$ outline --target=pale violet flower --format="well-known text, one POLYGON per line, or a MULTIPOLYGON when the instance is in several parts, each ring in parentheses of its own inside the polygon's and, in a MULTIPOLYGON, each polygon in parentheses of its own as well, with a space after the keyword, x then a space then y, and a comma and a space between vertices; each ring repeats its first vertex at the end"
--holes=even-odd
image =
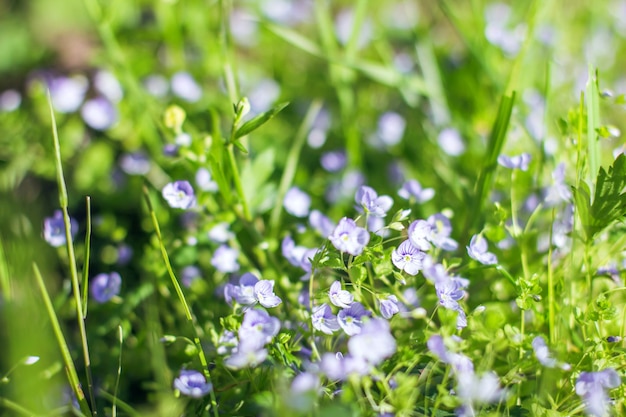
POLYGON ((401 141, 406 127, 406 121, 400 114, 393 112, 385 112, 380 118, 378 122, 377 136, 384 145, 391 146, 395 145, 401 141))
POLYGON ((399 269, 414 277, 423 267, 423 261, 426 255, 413 245, 410 240, 405 240, 392 252, 391 256, 393 264, 399 269))
POLYGON ((396 350, 396 342, 391 333, 390 327, 387 321, 376 318, 368 320, 361 328, 361 332, 351 337, 348 342, 348 349, 352 357, 362 360, 374 366, 378 365, 385 359, 391 356, 396 350))
POLYGON ((277 306, 283 302, 279 297, 275 295, 273 288, 274 288, 274 280, 260 280, 255 284, 254 289, 254 294, 258 303, 267 308, 272 308, 277 306))
POLYGON ((371 317, 371 312, 367 311, 361 303, 357 302, 353 302, 349 308, 345 308, 340 311, 337 316, 339 324, 347 335, 352 336, 361 332, 361 328, 363 324, 363 317, 371 317))
POLYGON ((347 157, 345 151, 340 150, 336 151, 332 151, 326 152, 321 156, 320 162, 322 166, 326 171, 331 172, 337 172, 343 169, 346 165, 347 161, 347 157))
POLYGON ((48 86, 53 106, 55 110, 61 113, 71 113, 77 111, 83 101, 89 86, 88 80, 82 74, 70 77, 61 76, 59 77, 52 77, 48 82, 48 86))
POLYGON ((555 358, 553 358, 543 337, 538 336, 533 339, 532 343, 532 347, 536 357, 539 362, 544 366, 548 368, 554 368, 558 367, 564 370, 569 370, 572 366, 566 363, 562 363, 558 362, 555 358))
POLYGON ((238 332, 240 344, 245 343, 247 344, 246 348, 252 348, 252 346, 259 348, 270 342, 278 333, 280 329, 280 319, 270 316, 266 310, 253 308, 247 310, 244 315, 241 326, 238 332))
POLYGON ((467 246, 467 251, 469 256, 482 264, 487 265, 492 265, 497 263, 497 259, 495 255, 488 251, 488 247, 486 239, 483 238, 479 233, 478 235, 474 235, 471 239, 469 246, 467 246))
POLYGON ((345 357, 339 352, 335 354, 329 352, 322 355, 320 363, 320 371, 324 374, 331 380, 345 380, 351 375, 367 375, 370 371, 371 365, 361 358, 355 358, 349 355, 345 356, 345 357))
POLYGON ((224 288, 224 295, 227 302, 231 303, 233 298, 238 303, 246 306, 258 303, 267 308, 275 307, 282 303, 282 300, 274 294, 274 280, 260 280, 253 274, 248 272, 241 276, 239 280, 239 285, 235 285, 228 283, 224 288))
POLYGON ((22 101, 22 97, 19 91, 13 89, 9 89, 0 93, 0 112, 10 112, 14 111, 18 109, 22 101))
POLYGON ((189 73, 180 71, 174 74, 171 79, 171 89, 174 95, 188 102, 197 102, 202 96, 202 90, 200 86, 196 81, 189 73))
POLYGON ((120 101, 123 97, 123 92, 122 87, 118 80, 111 72, 104 70, 100 70, 96 72, 93 78, 93 84, 96 91, 100 94, 105 97, 112 102, 116 103, 120 101))
POLYGON ((354 299, 352 294, 346 290, 341 289, 341 281, 335 281, 331 286, 329 292, 329 297, 332 304, 339 307, 344 308, 348 308, 353 303, 354 299))
POLYGON ((283 203, 285 210, 290 214, 294 216, 299 218, 306 217, 309 213, 310 206, 311 200, 310 196, 298 188, 296 187, 291 187, 285 195, 283 203))
POLYGON ((621 380, 619 375, 613 368, 609 368, 596 372, 581 372, 575 384, 575 391, 584 401, 587 413, 596 417, 603 417, 609 415, 609 399, 607 393, 609 389, 618 388, 621 384, 621 380))
POLYGON ((415 179, 411 179, 404 182, 401 189, 398 191, 398 195, 402 198, 408 200, 412 198, 419 204, 424 203, 430 200, 434 197, 435 193, 434 189, 430 188, 422 188, 421 184, 415 179))
POLYGON ((519 155, 508 157, 510 156, 502 155, 498 156, 497 161, 500 165, 510 169, 519 169, 523 171, 528 170, 529 164, 531 160, 531 155, 528 153, 524 153, 519 155))
POLYGON ((411 244, 416 248, 422 251, 427 251, 431 249, 430 237, 432 232, 431 225, 425 220, 419 219, 411 223, 408 229, 408 236, 411 244))
POLYGON ((329 335, 340 329, 339 322, 338 324, 337 318, 332 312, 330 307, 325 303, 321 305, 314 308, 311 318, 313 327, 315 329, 329 335))
POLYGON ((90 127, 95 130, 103 131, 108 129, 116 123, 118 119, 118 112, 114 105, 105 97, 96 97, 86 101, 81 108, 81 115, 85 123, 90 127))
POLYGON ((319 234, 325 238, 327 238, 331 235, 333 231, 336 226, 330 219, 318 210, 312 210, 309 215, 309 223, 319 234))
POLYGON ((434 246, 444 250, 451 251, 456 250, 458 243, 449 237, 452 231, 449 218, 440 213, 429 216, 427 221, 431 227, 431 232, 428 238, 434 246))
POLYGON ((440 147, 447 155, 454 156, 459 156, 465 152, 465 145, 462 138, 460 134, 457 129, 451 128, 445 128, 440 132, 438 136, 437 141, 440 147))
POLYGON ((202 277, 201 269, 194 265, 184 267, 181 273, 181 281, 185 287, 190 287, 194 282, 202 277))
POLYGON ((365 229, 357 226, 354 220, 344 217, 339 222, 337 226, 329 237, 330 241, 336 248, 342 252, 346 252, 354 256, 360 255, 370 239, 369 232, 365 229))
POLYGON ((391 197, 384 195, 379 197, 375 190, 367 186, 361 186, 357 191, 355 197, 356 203, 360 205, 365 212, 375 217, 385 217, 388 211, 393 206, 393 201, 391 197))
POLYGON ((91 279, 90 288, 92 296, 97 302, 102 303, 107 302, 115 296, 119 294, 122 280, 118 272, 112 272, 108 274, 102 273, 97 275, 91 279))
POLYGON ((182 394, 194 398, 201 398, 210 392, 212 388, 212 384, 207 382, 203 374, 194 370, 181 370, 180 374, 174 381, 174 388, 178 390, 182 394))
POLYGON ((240 267, 237 260, 239 253, 237 249, 231 248, 225 245, 221 245, 214 253, 210 263, 219 271, 225 273, 230 273, 238 271, 240 267))
POLYGON ((235 237, 234 233, 229 230, 230 225, 226 222, 221 222, 216 224, 209 230, 208 235, 209 239, 215 242, 220 243, 224 243, 235 237))
POLYGON ((392 317, 400 311, 398 299, 395 295, 389 295, 386 299, 380 300, 380 312, 382 316, 386 319, 390 319, 392 317))
POLYGON ((195 177, 195 181, 197 185, 201 190, 209 192, 215 192, 218 190, 218 186, 216 182, 212 178, 211 174, 209 170, 205 168, 200 168, 196 173, 195 177))
POLYGON ((188 181, 182 180, 169 183, 163 188, 162 193, 164 198, 172 208, 188 209, 195 206, 196 200, 194 191, 191 185, 188 181))
POLYGON ((148 173, 151 167, 150 160, 145 152, 139 151, 137 152, 127 153, 122 156, 119 161, 119 165, 124 172, 129 175, 144 175, 148 173))
MULTIPOLYGON (((59 247, 65 245, 67 241, 66 239, 65 228, 62 210, 55 210, 53 216, 44 219, 43 230, 43 234, 44 240, 54 247, 59 247)), ((70 227, 72 238, 73 239, 78 230, 78 222, 74 219, 70 217, 70 227)))

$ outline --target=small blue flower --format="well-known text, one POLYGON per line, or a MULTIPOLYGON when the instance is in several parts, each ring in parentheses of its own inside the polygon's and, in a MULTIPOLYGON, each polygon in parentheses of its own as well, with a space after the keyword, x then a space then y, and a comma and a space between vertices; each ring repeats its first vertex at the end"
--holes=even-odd
POLYGON ((93 297, 97 302, 102 303, 109 301, 110 299, 119 294, 122 280, 118 272, 112 272, 108 274, 104 273, 99 274, 92 278, 90 285, 90 289, 93 297))
POLYGON ((423 267, 423 261, 426 255, 413 245, 410 240, 405 240, 392 252, 391 256, 393 264, 399 269, 412 276, 416 275, 423 267))
POLYGON ((338 324, 337 318, 332 312, 330 307, 326 303, 314 308, 311 318, 313 327, 315 329, 329 335, 340 329, 339 322, 338 324))
POLYGON ((396 350, 396 342, 391 333, 389 323, 384 320, 375 318, 368 321, 362 327, 360 332, 349 339, 348 344, 348 349, 352 357, 362 360, 374 366, 378 365, 386 358, 390 357, 396 350))
POLYGON ((342 309, 337 316, 339 324, 346 334, 350 336, 360 333, 363 322, 363 318, 371 316, 371 313, 365 309, 363 305, 357 302, 353 302, 349 308, 342 309))
MULTIPOLYGON (((43 234, 44 240, 54 247, 59 247, 65 245, 66 243, 65 227, 63 219, 63 214, 61 210, 56 210, 52 216, 44 219, 43 230, 43 234)), ((76 220, 70 217, 70 225, 72 240, 78 231, 78 224, 76 220)))
POLYGON ((240 267, 237 260, 239 254, 238 250, 229 247, 225 245, 222 245, 216 249, 211 260, 211 264, 219 271, 223 273, 230 273, 237 272, 240 267))
POLYGON ((148 157, 145 152, 139 151, 137 152, 124 154, 119 160, 119 164, 121 168, 126 174, 131 175, 144 175, 148 173, 150 169, 150 161, 148 157))
POLYGON ((176 96, 188 102, 198 102, 202 96, 202 89, 190 73, 182 71, 174 74, 171 80, 171 90, 176 96))
POLYGON ((202 274, 201 270, 197 266, 191 265, 182 269, 181 276, 181 281, 185 287, 190 287, 193 282, 201 278, 202 274))
POLYGON ((196 202, 194 191, 191 185, 188 181, 183 180, 181 181, 176 181, 172 183, 168 183, 162 190, 162 194, 164 198, 172 208, 188 209, 193 207, 196 202))
POLYGON ((380 301, 380 310, 381 314, 385 319, 389 319, 400 311, 398 301, 396 296, 390 295, 385 299, 380 301))
POLYGON ((174 381, 174 388, 178 390, 182 394, 194 398, 201 398, 210 392, 213 385, 207 382, 203 374, 194 370, 181 370, 180 374, 174 381))
POLYGON ((354 256, 360 255, 369 241, 370 237, 368 231, 365 229, 357 226, 354 220, 344 217, 339 222, 337 226, 329 237, 330 241, 336 248, 342 252, 346 252, 354 256))
POLYGON ((505 155, 498 156, 497 161, 500 165, 510 169, 519 169, 523 171, 527 171, 531 160, 531 155, 528 153, 524 153, 522 154, 510 157, 505 155))
POLYGON ((548 368, 554 368, 559 367, 564 370, 568 370, 572 367, 566 363, 560 363, 554 358, 551 355, 547 345, 543 337, 538 336, 533 339, 532 343, 532 347, 536 357, 539 362, 544 366, 548 368))
POLYGON ((268 308, 272 308, 277 306, 283 302, 279 297, 275 295, 273 288, 274 288, 274 280, 259 280, 254 286, 254 294, 257 301, 264 307, 268 308))
POLYGON ((309 223, 319 234, 325 238, 327 238, 331 235, 333 231, 336 226, 331 220, 318 210, 312 210, 309 215, 309 223))
POLYGON ((352 294, 349 291, 341 289, 341 281, 335 281, 331 286, 329 292, 329 296, 331 303, 338 307, 345 308, 349 308, 352 303, 354 299, 352 294))
POLYGON ((296 217, 302 218, 308 216, 311 202, 310 196, 298 188, 296 187, 291 187, 285 195, 283 203, 285 210, 290 214, 296 217))
POLYGON ((458 243, 449 237, 452 231, 452 228, 450 224, 450 220, 444 215, 440 213, 429 216, 427 221, 431 228, 431 232, 428 236, 429 241, 436 247, 444 250, 451 251, 456 250, 458 243))
POLYGON ((103 131, 108 129, 114 125, 118 121, 119 117, 116 107, 105 97, 100 96, 86 101, 81 108, 81 115, 85 123, 90 127, 95 130, 103 131))
POLYGON ((379 197, 375 190, 367 186, 360 186, 355 195, 355 200, 366 212, 375 217, 385 217, 388 210, 392 207, 393 201, 391 197, 384 195, 379 197))
POLYGON ((472 258, 481 263, 485 265, 492 265, 497 263, 497 258, 492 252, 488 252, 488 248, 487 241, 480 235, 474 235, 471 239, 469 246, 467 246, 468 255, 472 258))
POLYGON ((421 184, 416 179, 411 179, 403 183, 402 188, 398 191, 398 195, 402 198, 408 200, 413 197, 417 203, 421 204, 426 202, 430 200, 434 197, 435 193, 434 189, 430 188, 422 188, 421 184))
POLYGON ((408 229, 408 236, 411 243, 414 247, 422 251, 427 251, 431 249, 430 237, 432 233, 432 229, 430 224, 425 220, 419 219, 411 223, 408 229))
POLYGON ((347 158, 345 151, 338 150, 340 151, 330 151, 323 154, 320 160, 322 166, 326 171, 331 172, 337 172, 344 168, 346 164, 347 158))
POLYGON ((575 384, 575 392, 584 400, 587 413, 596 417, 600 417, 608 415, 609 400, 606 390, 616 388, 621 385, 620 375, 612 368, 608 368, 601 371, 595 372, 581 372, 575 384))

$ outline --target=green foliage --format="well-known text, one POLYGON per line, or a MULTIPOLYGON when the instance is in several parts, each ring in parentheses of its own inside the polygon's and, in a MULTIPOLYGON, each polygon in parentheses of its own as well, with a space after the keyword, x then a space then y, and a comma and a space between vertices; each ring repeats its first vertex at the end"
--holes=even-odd
POLYGON ((581 182, 579 187, 572 187, 573 194, 577 213, 582 225, 584 239, 588 242, 593 240, 595 236, 616 221, 622 219, 626 214, 626 158, 625 154, 620 154, 608 169, 600 168, 595 184, 593 198, 589 187, 586 183, 581 182))

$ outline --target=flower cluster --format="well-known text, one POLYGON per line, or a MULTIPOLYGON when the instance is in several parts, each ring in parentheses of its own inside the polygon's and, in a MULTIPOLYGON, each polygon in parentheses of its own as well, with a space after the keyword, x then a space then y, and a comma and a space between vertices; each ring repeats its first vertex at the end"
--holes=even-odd
POLYGON ((224 297, 229 304, 232 304, 233 300, 239 304, 245 306, 250 306, 258 303, 267 308, 272 308, 281 304, 282 300, 274 294, 274 280, 259 280, 253 273, 245 273, 239 280, 239 285, 234 285, 228 282, 224 289, 224 297))
POLYGON ((278 333, 280 329, 280 319, 271 316, 264 310, 253 308, 247 310, 244 315, 241 325, 238 331, 238 341, 230 340, 231 345, 234 341, 234 347, 230 347, 230 355, 225 361, 226 366, 233 369, 240 369, 251 366, 257 366, 266 359, 268 352, 265 347, 278 333))

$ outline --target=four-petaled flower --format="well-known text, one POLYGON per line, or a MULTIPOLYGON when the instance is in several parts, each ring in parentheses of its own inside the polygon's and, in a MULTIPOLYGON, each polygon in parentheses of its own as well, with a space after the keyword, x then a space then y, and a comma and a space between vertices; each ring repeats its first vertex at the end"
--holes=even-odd
POLYGON ((340 328, 337 318, 332 312, 330 306, 324 303, 322 305, 315 307, 311 316, 313 328, 326 334, 332 334, 340 328))
POLYGON ((239 253, 237 249, 231 248, 225 245, 222 245, 216 249, 211 260, 211 264, 219 271, 224 273, 228 273, 237 272, 240 267, 237 260, 239 253))
POLYGON ((338 307, 345 308, 349 308, 352 303, 354 299, 351 293, 346 290, 341 289, 341 281, 335 281, 331 286, 329 292, 329 296, 331 303, 338 307))
POLYGON ((337 316, 339 324, 346 334, 350 336, 360 333, 363 322, 363 318, 371 316, 371 312, 367 311, 361 303, 357 302, 353 302, 349 308, 342 309, 337 316))
POLYGON ((329 237, 330 240, 335 247, 342 252, 346 252, 354 256, 360 255, 362 251, 369 241, 370 237, 369 232, 365 229, 357 226, 354 220, 344 217, 339 222, 337 226, 329 237))
POLYGON ((402 198, 408 200, 413 197, 417 203, 424 203, 430 200, 434 197, 435 193, 434 189, 430 188, 422 188, 421 184, 416 179, 412 179, 404 182, 401 188, 398 192, 398 195, 402 198))
POLYGON ((296 217, 305 217, 309 214, 309 210, 311 202, 310 196, 298 188, 296 187, 291 187, 285 195, 283 203, 285 210, 290 214, 296 217))
POLYGON ((384 195, 379 197, 375 190, 367 186, 360 186, 355 195, 355 200, 366 212, 375 217, 385 217, 388 210, 393 206, 393 201, 391 197, 384 195))
POLYGON ((164 198, 172 208, 188 209, 193 207, 196 202, 194 191, 191 185, 188 181, 183 180, 181 181, 176 181, 172 183, 168 183, 162 190, 162 194, 164 198))
POLYGON ((497 161, 500 165, 510 169, 519 169, 523 171, 527 170, 532 156, 528 153, 523 153, 515 156, 508 157, 510 156, 502 155, 498 156, 497 161))
POLYGON ((595 372, 581 372, 575 384, 575 391, 584 400, 586 409, 589 414, 598 417, 606 416, 608 412, 609 399, 606 391, 620 386, 621 382, 619 374, 613 368, 608 368, 601 371, 595 372))
POLYGON ((423 261, 426 255, 412 244, 410 240, 405 240, 392 252, 391 257, 393 264, 399 269, 414 277, 423 267, 423 261))
MULTIPOLYGON (((44 240, 54 247, 59 247, 66 244, 65 226, 64 223, 63 214, 61 210, 56 210, 52 216, 44 219, 43 232, 44 240)), ((72 238, 74 237, 78 230, 78 224, 76 220, 70 217, 70 226, 72 238)))
POLYGON ((487 241, 480 235, 474 235, 471 239, 469 246, 467 246, 467 251, 469 256, 479 262, 485 265, 492 265, 497 263, 497 259, 494 253, 488 252, 488 248, 487 241))
POLYGON ((180 374, 174 381, 174 388, 178 390, 181 394, 195 398, 201 398, 210 392, 212 388, 212 384, 207 382, 205 376, 200 372, 193 370, 181 370, 180 374))
POLYGON ((112 272, 108 274, 104 273, 99 274, 92 278, 90 285, 90 289, 93 297, 98 303, 103 303, 108 301, 119 293, 122 280, 118 272, 112 272))

